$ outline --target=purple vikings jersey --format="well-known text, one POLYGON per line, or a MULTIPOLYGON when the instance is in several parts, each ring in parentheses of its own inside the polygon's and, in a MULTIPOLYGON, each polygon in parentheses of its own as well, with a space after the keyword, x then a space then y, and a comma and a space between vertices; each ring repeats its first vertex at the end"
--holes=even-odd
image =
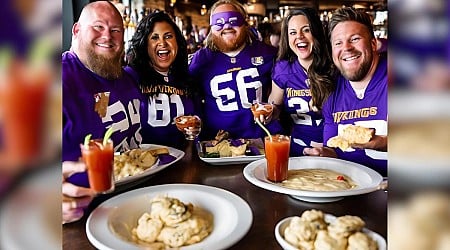
POLYGON ((323 138, 323 123, 321 114, 311 110, 309 103, 311 99, 311 94, 306 73, 297 59, 292 64, 286 60, 276 62, 273 70, 272 77, 273 80, 277 86, 284 90, 283 110, 289 115, 292 125, 290 155, 293 156, 302 156, 304 147, 309 147, 321 145, 323 138))
MULTIPOLYGON (((268 91, 271 85, 271 72, 276 51, 275 48, 264 44, 258 41, 254 41, 251 45, 247 45, 237 56, 231 57, 221 52, 214 52, 208 48, 203 48, 196 52, 193 57, 189 67, 190 73, 201 86, 201 90, 204 97, 203 111, 202 115, 203 125, 200 136, 204 139, 211 139, 217 134, 218 130, 227 130, 232 138, 258 138, 264 136, 264 132, 255 122, 250 108, 254 100, 263 101, 267 101, 267 97, 268 91)), ((272 122, 267 126, 272 133, 279 133, 282 127, 276 122, 272 122)))
MULTIPOLYGON (((179 84, 175 84, 169 75, 167 83, 163 82, 159 84, 153 84, 152 87, 142 89, 145 100, 141 105, 141 117, 142 127, 141 131, 142 139, 144 144, 155 144, 169 146, 182 149, 186 140, 182 132, 179 131, 173 121, 175 117, 182 115, 190 115, 195 114, 193 101, 185 89, 175 86, 180 86, 179 84)), ((131 71, 138 75, 131 67, 126 67, 126 71, 131 71)))
MULTIPOLYGON (((363 99, 358 99, 348 80, 341 76, 338 79, 336 90, 327 100, 323 107, 323 113, 325 121, 324 130, 324 145, 330 137, 337 135, 340 130, 347 124, 352 124, 370 128, 375 128, 377 135, 387 135, 387 119, 388 115, 387 98, 388 93, 387 88, 387 60, 384 58, 380 58, 377 68, 365 91, 363 99)), ((359 149, 349 152, 344 152, 339 149, 335 150, 340 158, 361 164, 376 170, 385 177, 387 174, 387 152, 381 152, 369 149, 359 149)))
POLYGON ((142 95, 136 84, 136 80, 129 74, 124 71, 122 77, 116 80, 108 80, 97 75, 84 66, 74 53, 68 51, 63 53, 62 58, 63 111, 63 161, 77 161, 81 154, 80 149, 80 144, 82 144, 87 134, 92 134, 92 138, 103 138, 106 130, 112 126, 114 131, 111 138, 114 143, 114 147, 115 151, 123 151, 136 147, 140 144, 142 139, 140 133, 140 107, 142 95))

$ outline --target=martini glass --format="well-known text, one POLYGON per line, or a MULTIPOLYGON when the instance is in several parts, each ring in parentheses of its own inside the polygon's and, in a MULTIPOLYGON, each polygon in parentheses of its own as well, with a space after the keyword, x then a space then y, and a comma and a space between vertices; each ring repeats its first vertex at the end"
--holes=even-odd
POLYGON ((254 101, 251 107, 251 110, 255 119, 257 119, 262 122, 265 123, 266 118, 272 114, 273 110, 273 104, 264 102, 256 101, 254 101))
POLYGON ((200 134, 201 128, 201 119, 196 115, 183 115, 175 118, 174 119, 176 125, 178 129, 179 130, 184 133, 186 140, 195 140, 198 136, 200 134))

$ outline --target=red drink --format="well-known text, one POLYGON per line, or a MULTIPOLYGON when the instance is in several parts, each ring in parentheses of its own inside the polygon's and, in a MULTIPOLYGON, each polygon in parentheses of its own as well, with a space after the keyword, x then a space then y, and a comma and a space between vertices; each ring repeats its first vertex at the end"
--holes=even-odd
POLYGON ((185 138, 188 140, 194 140, 199 134, 201 130, 201 120, 198 116, 194 115, 184 115, 174 118, 174 119, 177 129, 185 134, 185 138))
POLYGON ((3 137, 3 148, 0 147, 0 161, 6 165, 16 165, 20 167, 30 164, 37 165, 43 144, 42 143, 43 137, 42 133, 45 125, 45 117, 46 105, 51 79, 51 75, 47 69, 32 68, 25 62, 17 60, 11 63, 5 70, 5 76, 0 71, 0 100, 1 126, 0 137, 3 137))
POLYGON ((283 181, 287 179, 288 171, 288 167, 290 144, 290 137, 282 135, 272 135, 272 142, 269 137, 265 137, 265 155, 267 162, 267 176, 268 180, 275 182, 279 182, 283 181))
POLYGON ((255 118, 259 119, 260 117, 261 116, 266 117, 270 115, 273 111, 273 105, 268 103, 267 103, 256 102, 252 104, 251 109, 252 112, 255 118))
POLYGON ((114 190, 114 174, 113 170, 114 154, 113 144, 112 140, 108 140, 107 144, 105 145, 102 144, 102 140, 98 139, 94 140, 90 140, 88 147, 84 147, 84 145, 81 145, 82 158, 87 167, 89 180, 90 188, 99 193, 106 193, 110 192, 114 190))

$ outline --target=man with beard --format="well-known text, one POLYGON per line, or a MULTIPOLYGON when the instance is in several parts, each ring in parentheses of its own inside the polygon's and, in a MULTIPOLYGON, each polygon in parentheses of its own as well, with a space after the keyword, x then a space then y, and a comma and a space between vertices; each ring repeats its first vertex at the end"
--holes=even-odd
POLYGON ((83 142, 86 135, 92 134, 92 138, 103 138, 106 130, 112 126, 114 132, 111 137, 116 152, 136 147, 141 143, 139 106, 141 102, 142 96, 134 77, 123 70, 121 63, 124 53, 124 31, 122 17, 113 4, 108 1, 99 1, 88 4, 84 7, 77 22, 72 27, 72 46, 70 51, 66 51, 62 55, 63 116, 63 151, 62 158, 64 175, 62 189, 65 196, 63 200, 63 223, 79 219, 83 214, 83 209, 92 200, 93 194, 90 189, 77 186, 71 184, 87 185, 86 174, 78 175, 71 174, 85 170, 85 165, 77 161, 81 155, 80 146, 83 142), (65 181, 68 175, 72 175, 70 180, 65 181))
MULTIPOLYGON (((202 139, 213 139, 219 130, 224 130, 230 133, 231 138, 259 138, 264 136, 263 130, 256 125, 250 107, 254 101, 267 101, 268 94, 271 86, 271 71, 276 53, 276 49, 257 40, 252 34, 246 21, 247 13, 241 4, 233 0, 220 0, 211 7, 210 25, 211 29, 206 39, 206 46, 195 53, 189 66, 190 73, 198 83, 203 97, 202 119, 203 123, 202 131, 200 135, 202 139)), ((272 133, 279 132, 281 128, 276 120, 268 125, 272 133)))
POLYGON ((337 157, 362 164, 376 170, 385 177, 387 173, 387 63, 387 59, 378 55, 377 50, 377 43, 369 15, 351 8, 341 8, 334 12, 329 24, 329 32, 332 49, 332 57, 334 63, 341 73, 337 83, 336 91, 328 98, 323 107, 324 123, 324 145, 328 145, 328 139, 338 135, 338 131, 342 131, 347 125, 357 125, 368 128, 374 129, 374 133, 369 142, 361 144, 352 144, 350 148, 344 151, 338 148, 334 149, 329 147, 317 148, 305 148, 304 153, 310 155, 337 157))

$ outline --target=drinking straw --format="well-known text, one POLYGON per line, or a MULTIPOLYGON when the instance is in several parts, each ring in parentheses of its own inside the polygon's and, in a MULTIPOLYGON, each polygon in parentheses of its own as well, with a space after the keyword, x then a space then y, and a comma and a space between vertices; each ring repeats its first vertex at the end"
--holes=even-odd
POLYGON ((263 129, 268 136, 270 141, 271 143, 272 141, 272 137, 270 133, 260 121, 259 119, 255 119, 256 123, 263 129))
POLYGON ((113 130, 112 125, 105 133, 105 135, 103 141, 103 146, 106 146, 107 141, 108 141, 111 136, 113 132, 113 130))

